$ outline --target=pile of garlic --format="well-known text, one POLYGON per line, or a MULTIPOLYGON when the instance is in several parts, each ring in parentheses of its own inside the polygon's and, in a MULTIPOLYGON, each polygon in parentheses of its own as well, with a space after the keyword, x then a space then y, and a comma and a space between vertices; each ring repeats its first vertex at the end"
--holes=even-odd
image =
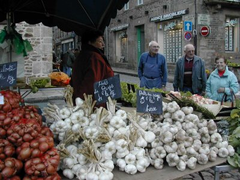
POLYGON ((200 119, 197 115, 193 114, 193 107, 184 107, 180 108, 177 102, 163 103, 163 114, 157 119, 153 119, 150 114, 139 115, 135 112, 128 113, 123 110, 114 111, 116 102, 109 100, 107 110, 103 108, 97 108, 93 112, 94 102, 88 99, 84 101, 80 99, 76 99, 77 106, 59 108, 54 105, 49 105, 46 109, 45 114, 51 119, 48 123, 56 138, 60 143, 58 147, 62 154, 61 169, 66 177, 70 179, 76 177, 81 180, 90 179, 110 180, 113 179, 113 172, 114 166, 129 174, 134 174, 138 172, 145 172, 150 164, 158 169, 162 169, 165 161, 171 166, 175 166, 178 170, 183 171, 187 168, 195 169, 197 164, 205 164, 209 161, 215 161, 217 156, 222 157, 232 156, 234 153, 234 148, 225 141, 217 131, 217 126, 213 120, 200 119))
POLYGON ((200 119, 197 115, 193 114, 193 107, 184 107, 180 108, 178 104, 174 101, 173 101, 169 103, 163 103, 163 114, 160 121, 156 121, 151 124, 153 128, 156 135, 155 141, 151 144, 151 148, 148 153, 151 160, 151 164, 158 169, 162 169, 165 159, 169 166, 175 166, 178 170, 183 171, 187 168, 194 169, 196 168, 197 163, 202 164, 206 164, 210 161, 216 161, 217 156, 225 158, 228 156, 234 156, 234 148, 230 145, 228 145, 228 141, 223 139, 221 135, 217 132, 217 128, 216 124, 212 119, 208 120, 204 119, 200 119))

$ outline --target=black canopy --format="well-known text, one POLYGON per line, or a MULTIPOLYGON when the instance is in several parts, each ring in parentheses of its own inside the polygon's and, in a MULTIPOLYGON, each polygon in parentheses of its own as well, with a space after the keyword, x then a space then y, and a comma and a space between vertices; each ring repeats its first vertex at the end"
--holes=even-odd
POLYGON ((0 22, 7 20, 13 23, 24 21, 30 24, 34 24, 42 22, 45 25, 50 27, 57 26, 62 30, 66 32, 73 31, 79 35, 87 29, 93 29, 104 30, 109 23, 111 19, 115 17, 117 13, 117 10, 122 8, 129 0, 0 0, 0 22), (7 18, 9 14, 12 17, 7 18))

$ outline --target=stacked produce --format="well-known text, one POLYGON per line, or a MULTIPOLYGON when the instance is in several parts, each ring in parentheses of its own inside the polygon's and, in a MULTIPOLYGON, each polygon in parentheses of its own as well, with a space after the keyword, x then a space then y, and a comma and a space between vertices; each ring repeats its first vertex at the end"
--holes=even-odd
POLYGON ((49 74, 49 76, 51 80, 51 84, 54 86, 66 86, 68 85, 70 81, 70 77, 66 74, 62 72, 53 72, 49 74))
POLYGON ((109 99, 107 106, 107 110, 103 108, 99 108, 93 109, 95 102, 93 102, 91 96, 85 96, 85 101, 77 98, 75 107, 69 105, 64 107, 60 108, 55 105, 50 104, 45 108, 44 113, 48 120, 47 121, 55 137, 60 142, 57 147, 61 156, 61 163, 60 168, 63 172, 63 175, 70 179, 76 177, 81 180, 87 179, 97 179, 104 180, 113 179, 113 175, 112 171, 114 167, 129 174, 134 174, 138 172, 145 172, 150 164, 158 169, 162 169, 165 161, 170 166, 175 167, 182 172, 187 168, 191 169, 195 169, 198 164, 206 164, 210 161, 215 161, 218 156, 224 158, 234 155, 234 149, 217 131, 217 127, 215 123, 212 119, 201 119, 193 113, 193 107, 181 107, 174 101, 167 103, 163 103, 163 114, 157 118, 153 119, 149 114, 140 115, 135 112, 126 112, 122 110, 115 111, 116 102, 109 99))
POLYGON ((61 179, 57 172, 57 168, 60 162, 60 158, 56 148, 54 146, 54 141, 52 133, 48 127, 42 125, 42 116, 38 114, 37 109, 33 106, 23 106, 20 104, 24 101, 19 94, 13 91, 8 90, 4 91, 0 91, 4 98, 4 104, 0 106, 0 175, 0 179, 9 180, 16 180, 20 179, 27 180, 56 180, 61 179))
POLYGON ((210 119, 215 118, 215 116, 212 111, 205 107, 204 105, 214 104, 217 102, 210 99, 204 98, 203 96, 197 95, 193 95, 189 92, 183 93, 185 92, 164 91, 161 89, 155 88, 151 89, 141 88, 136 84, 129 84, 125 82, 121 82, 122 100, 123 101, 129 103, 132 107, 136 107, 137 103, 137 90, 144 90, 161 93, 162 95, 171 101, 176 101, 181 107, 185 106, 189 106, 193 107, 195 111, 201 112, 203 116, 210 119), (130 87, 135 87, 133 88, 128 88, 130 87))

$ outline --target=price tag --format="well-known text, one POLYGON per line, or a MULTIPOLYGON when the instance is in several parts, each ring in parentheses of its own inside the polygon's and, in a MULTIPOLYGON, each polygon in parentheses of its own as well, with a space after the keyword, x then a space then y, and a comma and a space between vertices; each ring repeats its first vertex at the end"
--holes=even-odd
POLYGON ((12 62, 10 63, 0 64, 0 88, 6 87, 10 87, 15 85, 16 84, 17 70, 17 62, 12 62))
POLYGON ((111 97, 112 99, 116 99, 121 97, 122 95, 120 83, 120 79, 119 75, 116 75, 110 78, 106 79, 105 79, 101 81, 94 83, 94 96, 97 101, 97 104, 103 103, 108 101, 108 97, 111 97))
POLYGON ((3 105, 4 103, 4 95, 3 97, 1 93, 0 96, 0 105, 3 105))
POLYGON ((137 90, 137 112, 140 112, 154 114, 162 114, 162 98, 161 93, 157 92, 154 92, 142 90, 137 90))

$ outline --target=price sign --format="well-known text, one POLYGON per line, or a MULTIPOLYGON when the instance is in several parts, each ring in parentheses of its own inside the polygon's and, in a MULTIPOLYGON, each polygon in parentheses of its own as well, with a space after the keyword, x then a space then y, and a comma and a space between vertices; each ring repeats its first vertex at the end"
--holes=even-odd
POLYGON ((105 79, 101 81, 94 83, 94 96, 97 101, 97 104, 103 103, 108 101, 108 97, 111 97, 112 99, 116 99, 121 97, 122 95, 120 83, 120 80, 119 75, 114 75, 116 76, 106 79, 105 79))
POLYGON ((154 114, 162 114, 162 98, 161 93, 157 92, 154 92, 142 90, 137 90, 137 112, 149 113, 154 114))
POLYGON ((0 88, 14 86, 16 84, 17 68, 17 62, 12 62, 10 63, 0 64, 0 88))

